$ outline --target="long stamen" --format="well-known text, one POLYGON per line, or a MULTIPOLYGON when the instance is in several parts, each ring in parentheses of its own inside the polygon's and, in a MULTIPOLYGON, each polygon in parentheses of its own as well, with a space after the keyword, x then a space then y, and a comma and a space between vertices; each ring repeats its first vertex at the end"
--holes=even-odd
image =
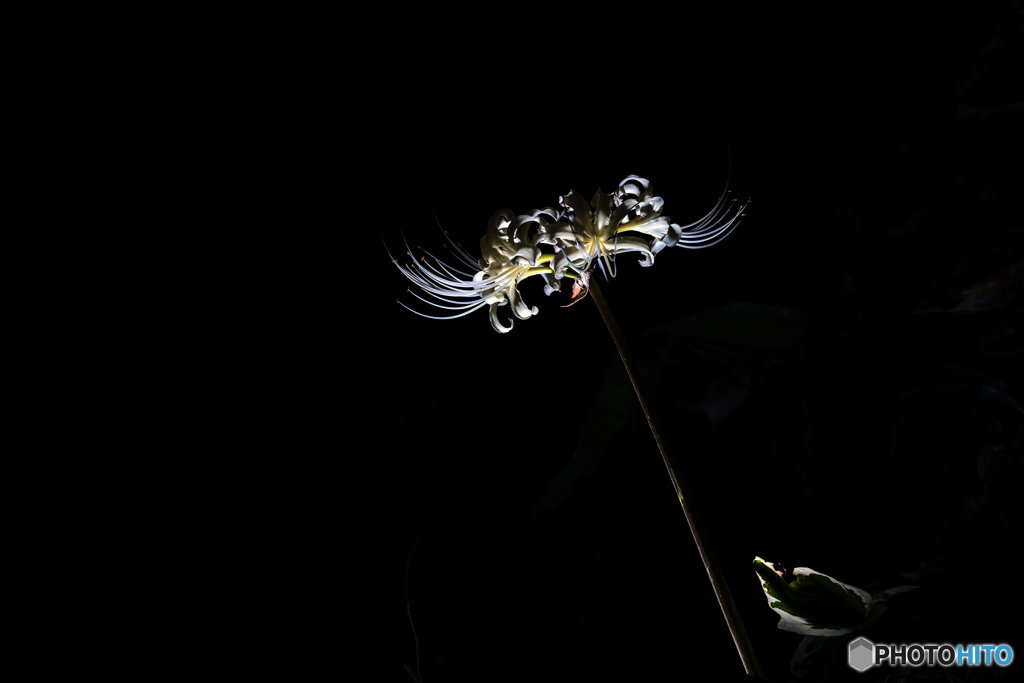
MULTIPOLYGON (((461 280, 456 276, 454 276, 447 272, 442 272, 436 268, 422 257, 417 265, 419 267, 423 270, 429 271, 432 275, 445 280, 450 279, 454 282, 458 282, 461 280)), ((431 255, 435 262, 439 267, 444 265, 437 259, 431 255)), ((424 251, 421 247, 417 247, 423 251, 429 255, 429 253, 424 251)), ((472 275, 467 276, 472 278, 472 275)))
POLYGON ((700 233, 687 235, 682 235, 676 245, 688 249, 700 249, 712 246, 724 240, 740 223, 742 218, 745 214, 743 212, 750 202, 749 198, 746 203, 741 206, 736 214, 727 222, 715 228, 706 230, 700 233))
MULTIPOLYGON (((410 266, 399 264, 397 260, 393 258, 381 233, 382 241, 391 260, 404 275, 415 284, 426 290, 435 291, 456 296, 475 296, 475 292, 468 294, 463 294, 456 291, 442 290, 438 290, 428 281, 416 273, 410 266)), ((443 282, 439 284, 450 286, 456 283, 446 283, 443 282)))
MULTIPOLYGON (((458 305, 462 305, 464 303, 462 301, 445 298, 445 297, 433 292, 426 290, 422 290, 427 294, 439 300, 444 302, 458 305)), ((467 295, 467 299, 471 295, 473 299, 478 298, 478 294, 467 295)), ((468 306, 477 304, 476 302, 472 302, 464 305, 468 306)), ((411 287, 409 290, 411 294, 411 287)))
POLYGON ((487 302, 482 302, 473 308, 463 313, 452 316, 432 316, 423 314, 408 307, 399 300, 396 300, 397 303, 408 310, 422 317, 433 319, 437 319, 444 320, 457 318, 466 315, 487 305, 487 302))
POLYGON ((527 266, 514 266, 491 278, 473 282, 478 289, 488 290, 496 286, 500 288, 508 285, 510 280, 515 280, 518 276, 527 266))
POLYGON ((617 249, 617 245, 618 233, 616 233, 614 239, 613 249, 609 268, 610 272, 610 277, 614 279, 617 275, 617 266, 615 256, 617 249))
POLYGON ((471 268, 476 268, 477 264, 473 259, 471 255, 462 248, 460 244, 452 239, 441 225, 434 209, 433 205, 431 205, 432 211, 439 228, 446 239, 453 244, 452 250, 471 268))
POLYGON ((465 282, 437 276, 417 263, 413 263, 419 270, 418 272, 414 271, 409 267, 410 272, 406 274, 412 281, 424 289, 435 290, 439 287, 444 288, 441 292, 455 296, 473 296, 475 292, 467 291, 476 289, 471 282, 465 282))
MULTIPOLYGON (((440 272, 436 269, 428 262, 421 258, 421 262, 415 264, 423 275, 443 286, 452 287, 472 287, 472 284, 460 281, 456 278, 451 278, 446 274, 440 272)), ((403 229, 402 234, 403 240, 407 248, 407 254, 412 255, 412 250, 405 238, 403 229)), ((436 257, 432 257, 439 262, 436 257)))
POLYGON ((449 272, 449 267, 435 258, 435 262, 446 272, 440 272, 422 257, 420 262, 413 261, 413 265, 420 271, 411 271, 413 275, 406 275, 418 285, 429 284, 435 284, 453 289, 462 288, 474 288, 473 282, 460 279, 449 272))
MULTIPOLYGON (((686 226, 680 226, 684 231, 690 234, 699 234, 716 229, 712 226, 727 216, 732 203, 720 199, 712 211, 699 220, 686 226)), ((731 189, 726 191, 731 194, 731 189)))
POLYGON ((409 288, 408 293, 421 300, 429 304, 438 308, 452 310, 460 310, 470 308, 474 309, 480 307, 480 304, 476 302, 457 306, 443 306, 433 302, 418 295, 409 288))
POLYGON ((434 259, 436 263, 450 273, 453 272, 463 276, 472 277, 474 273, 467 273, 445 263, 425 249, 418 247, 420 249, 429 256, 434 259))
POLYGON ((458 274, 464 276, 470 279, 471 281, 474 274, 467 273, 453 269, 448 266, 441 261, 437 261, 437 265, 452 277, 456 278, 458 274))
POLYGON ((407 277, 422 289, 431 293, 459 297, 474 297, 480 295, 473 283, 448 280, 438 278, 421 267, 420 272, 429 277, 424 278, 410 268, 410 272, 406 273, 407 277))

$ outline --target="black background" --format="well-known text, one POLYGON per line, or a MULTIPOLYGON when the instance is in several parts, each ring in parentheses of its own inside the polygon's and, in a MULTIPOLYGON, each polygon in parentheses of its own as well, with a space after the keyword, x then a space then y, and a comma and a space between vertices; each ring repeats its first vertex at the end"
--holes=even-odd
MULTIPOLYGON (((814 569, 873 593, 902 584, 922 587, 865 636, 880 642, 1011 643, 1012 563, 1020 559, 1019 486, 1022 366, 1019 345, 1021 115, 1019 2, 960 9, 785 12, 737 2, 715 8, 660 14, 644 6, 510 23, 423 11, 364 20, 317 17, 262 18, 260 32, 232 23, 239 44, 207 67, 194 125, 205 144, 195 192, 218 200, 196 229, 203 245, 177 345, 192 399, 174 415, 189 443, 181 516, 183 561, 203 588, 186 600, 195 625, 185 650, 218 656, 225 671, 315 670, 353 680, 412 680, 418 656, 423 681, 597 680, 622 681, 726 680, 743 672, 653 440, 628 391, 613 344, 592 301, 575 304, 529 280, 519 290, 541 313, 499 336, 480 311, 450 322, 419 318, 395 304, 396 297, 424 312, 384 249, 405 261, 402 237, 437 254, 444 241, 433 216, 472 253, 493 212, 554 206, 572 188, 588 198, 634 172, 650 180, 674 222, 691 222, 715 204, 731 164, 733 196, 753 199, 741 228, 713 249, 666 249, 644 270, 627 254, 603 291, 649 375, 714 546, 767 677, 782 682, 801 637, 778 629, 751 566, 753 556, 814 569), (535 516, 545 489, 578 449, 603 456, 558 505, 535 516), (730 343, 667 336, 664 324, 731 305, 730 328, 706 331, 730 343), (780 308, 799 312, 804 326, 759 338, 749 311, 771 316, 780 308), (987 499, 979 493, 978 457, 999 449, 987 499), (730 406, 712 425, 705 410, 713 391, 730 406)), ((839 655, 826 680, 853 675, 839 655)), ((893 670, 879 669, 861 678, 881 681, 893 670)))

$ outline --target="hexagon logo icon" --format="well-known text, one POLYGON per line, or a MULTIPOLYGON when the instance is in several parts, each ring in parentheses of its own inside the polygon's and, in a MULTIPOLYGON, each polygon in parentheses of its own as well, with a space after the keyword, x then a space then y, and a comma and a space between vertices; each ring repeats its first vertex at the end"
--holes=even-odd
POLYGON ((848 650, 848 662, 850 667, 860 672, 863 672, 872 667, 874 662, 874 644, 865 638, 859 637, 849 643, 848 650))

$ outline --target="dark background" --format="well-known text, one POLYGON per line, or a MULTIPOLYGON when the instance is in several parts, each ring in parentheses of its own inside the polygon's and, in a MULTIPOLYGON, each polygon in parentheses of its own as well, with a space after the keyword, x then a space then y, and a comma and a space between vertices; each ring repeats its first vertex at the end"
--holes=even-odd
MULTIPOLYGON (((519 291, 541 313, 499 336, 481 311, 448 322, 422 319, 395 305, 395 297, 424 312, 384 249, 404 261, 402 237, 437 254, 444 241, 433 216, 472 253, 495 210, 551 207, 571 188, 588 198, 634 172, 650 180, 675 223, 693 222, 715 204, 732 163, 732 195, 753 198, 742 226, 724 242, 707 250, 666 249, 647 270, 627 254, 604 292, 644 368, 767 678, 785 682, 800 636, 779 630, 750 565, 754 557, 812 568, 870 592, 916 584, 866 636, 878 642, 1014 643, 1012 570, 1020 558, 1021 350, 1021 116, 1019 3, 887 11, 770 12, 758 4, 722 3, 717 8, 666 15, 641 8, 520 23, 398 11, 380 22, 300 17, 231 26, 243 48, 208 67, 198 126, 208 144, 196 190, 220 200, 204 217, 204 256, 191 280, 202 293, 180 342, 194 397, 180 417, 197 468, 183 495, 184 561, 203 586, 185 600, 196 623, 186 650, 217 655, 225 671, 318 670, 353 680, 409 681, 418 661, 426 682, 539 680, 641 681, 728 680, 742 671, 675 495, 597 308, 526 281, 519 291), (580 465, 567 494, 536 514, 550 483, 571 459, 580 465)), ((852 676, 840 653, 832 668, 813 670, 833 681, 852 676)), ((879 668, 861 679, 882 680, 894 670, 879 668)))

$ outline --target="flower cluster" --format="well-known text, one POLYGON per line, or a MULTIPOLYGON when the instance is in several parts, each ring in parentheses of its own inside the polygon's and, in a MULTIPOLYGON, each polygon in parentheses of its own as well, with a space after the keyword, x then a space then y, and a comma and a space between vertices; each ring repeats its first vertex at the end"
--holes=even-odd
MULTIPOLYGON (((545 294, 560 290, 560 281, 566 277, 577 280, 573 299, 585 288, 594 265, 615 278, 615 255, 637 251, 643 267, 653 266, 655 255, 666 247, 703 248, 721 241, 739 224, 745 204, 733 213, 727 184, 714 208, 702 218, 686 226, 673 223, 663 214, 664 200, 654 195, 649 180, 631 174, 621 182, 613 196, 599 189, 588 205, 574 190, 559 198, 560 209, 546 207, 518 216, 508 209, 500 209, 490 220, 486 234, 480 240, 481 258, 475 259, 447 235, 456 259, 470 271, 447 265, 424 250, 425 255, 404 266, 391 258, 403 274, 436 302, 410 291, 415 297, 438 308, 463 312, 444 316, 421 316, 436 319, 452 319, 487 306, 492 327, 501 334, 512 330, 512 321, 505 327, 497 317, 498 307, 510 304, 513 314, 522 321, 538 313, 538 308, 526 306, 517 288, 521 281, 537 274, 545 281, 545 294)), ((414 256, 406 242, 407 255, 414 256)))

